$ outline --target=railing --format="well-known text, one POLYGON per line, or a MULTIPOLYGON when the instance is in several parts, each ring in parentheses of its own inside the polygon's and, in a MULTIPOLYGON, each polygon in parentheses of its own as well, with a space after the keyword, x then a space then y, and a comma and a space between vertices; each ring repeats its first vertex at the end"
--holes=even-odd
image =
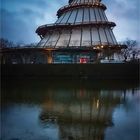
POLYGON ((53 50, 58 51, 74 51, 72 50, 76 51, 74 50, 81 51, 94 51, 109 50, 107 49, 113 50, 117 50, 124 49, 128 46, 124 45, 120 45, 116 44, 117 45, 111 44, 107 44, 107 42, 97 43, 99 42, 94 42, 95 44, 88 46, 59 46, 56 48, 53 46, 45 46, 45 48, 37 46, 28 47, 24 46, 26 47, 22 47, 6 48, 2 48, 0 49, 0 53, 10 52, 19 51, 48 51, 50 50, 55 51, 53 50))
POLYGON ((111 27, 115 27, 117 25, 113 22, 105 21, 91 21, 93 22, 89 21, 91 22, 84 22, 80 23, 82 22, 71 23, 59 24, 61 23, 57 24, 59 23, 49 24, 43 25, 38 27, 38 29, 36 31, 38 34, 39 30, 44 29, 46 29, 58 27, 68 27, 66 26, 72 27, 77 26, 92 25, 99 25, 97 26, 103 25, 107 25, 111 27))

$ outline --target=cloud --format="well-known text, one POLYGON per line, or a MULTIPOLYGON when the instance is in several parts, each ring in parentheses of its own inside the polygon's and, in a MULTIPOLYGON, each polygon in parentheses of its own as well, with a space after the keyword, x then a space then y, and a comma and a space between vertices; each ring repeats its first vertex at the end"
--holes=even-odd
POLYGON ((21 16, 24 17, 22 16, 26 13, 18 14, 20 13, 10 12, 6 11, 8 10, 1 9, 2 18, 0 19, 2 19, 1 24, 1 36, 10 40, 14 42, 23 43, 34 42, 34 38, 37 38, 34 35, 35 29, 36 27, 34 23, 35 19, 33 15, 32 13, 31 15, 31 11, 29 12, 28 10, 28 18, 30 18, 30 22, 28 19, 22 19, 21 16))
POLYGON ((118 41, 121 41, 126 39, 127 38, 133 39, 138 41, 139 40, 140 32, 139 28, 140 22, 140 12, 138 7, 139 3, 139 0, 135 0, 131 1, 127 0, 113 0, 113 2, 110 2, 110 0, 105 0, 103 1, 107 6, 108 8, 106 12, 109 19, 110 20, 111 20, 117 24, 117 27, 113 28, 115 29, 113 30, 118 41))
POLYGON ((16 0, 1 0, 1 21, 0 26, 2 29, 0 36, 1 37, 6 38, 12 41, 17 42, 22 42, 26 43, 37 42, 40 40, 36 33, 35 35, 35 29, 36 31, 37 27, 43 24, 51 23, 55 21, 57 19, 56 15, 56 11, 64 4, 66 4, 66 0, 62 0, 61 2, 57 0, 50 1, 48 0, 22 0, 24 1, 16 0))

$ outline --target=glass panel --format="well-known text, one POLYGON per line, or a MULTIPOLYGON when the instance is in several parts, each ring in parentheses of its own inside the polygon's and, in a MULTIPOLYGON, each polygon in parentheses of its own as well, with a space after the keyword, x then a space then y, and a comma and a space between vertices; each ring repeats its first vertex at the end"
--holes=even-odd
POLYGON ((73 0, 71 4, 74 4, 75 2, 75 0, 74 1, 73 0))
POLYGON ((100 38, 101 38, 101 42, 104 44, 108 43, 106 37, 105 33, 103 28, 99 28, 100 38))
POLYGON ((101 18, 99 12, 97 8, 95 8, 95 12, 97 21, 101 21, 101 18))
POLYGON ((89 9, 88 8, 84 8, 84 22, 89 22, 89 9))
POLYGON ((82 46, 90 46, 91 44, 90 30, 90 28, 83 28, 82 37, 82 46))
POLYGON ((98 31, 97 28, 93 27, 92 30, 92 45, 96 45, 101 43, 100 42, 98 31))
POLYGON ((63 18, 64 18, 65 14, 64 14, 62 15, 61 15, 55 23, 60 23, 63 18))
POLYGON ((74 10, 71 15, 68 21, 68 23, 74 23, 75 18, 76 16, 77 10, 74 10))
POLYGON ((73 29, 72 32, 71 38, 69 46, 80 46, 81 34, 81 29, 79 28, 75 29, 73 29))
POLYGON ((84 9, 79 9, 78 12, 76 20, 77 24, 79 21, 81 23, 82 22, 83 10, 84 9))
POLYGON ((110 29, 109 31, 112 37, 114 44, 117 44, 117 42, 114 35, 112 30, 110 29))
POLYGON ((66 23, 71 13, 71 11, 68 11, 63 19, 62 19, 61 23, 66 23))
POLYGON ((46 36, 45 34, 45 36, 40 42, 38 46, 41 47, 43 47, 48 40, 50 36, 48 33, 46 36))
POLYGON ((80 3, 80 0, 77 0, 77 3, 80 3))
POLYGON ((76 0, 76 3, 79 3, 80 0, 76 0))
POLYGON ((53 32, 53 33, 50 38, 46 44, 46 46, 51 46, 49 47, 53 46, 54 47, 59 37, 59 32, 53 32))
POLYGON ((110 29, 109 28, 105 28, 106 33, 108 38, 108 40, 110 44, 113 44, 113 41, 109 32, 110 29))
POLYGON ((88 3, 89 1, 90 0, 85 0, 85 3, 88 3))
POLYGON ((56 45, 56 49, 58 46, 67 47, 68 46, 70 35, 70 31, 66 30, 63 30, 61 35, 60 36, 60 37, 56 45))
POLYGON ((103 15, 105 20, 108 21, 107 17, 106 16, 104 11, 103 10, 103 15))
POLYGON ((84 0, 81 0, 81 3, 84 3, 84 0))
POLYGON ((105 12, 101 9, 98 9, 100 14, 101 19, 102 21, 106 21, 105 17, 103 16, 103 12, 105 12))
POLYGON ((96 21, 94 12, 94 8, 90 8, 90 18, 91 22, 95 22, 96 21))

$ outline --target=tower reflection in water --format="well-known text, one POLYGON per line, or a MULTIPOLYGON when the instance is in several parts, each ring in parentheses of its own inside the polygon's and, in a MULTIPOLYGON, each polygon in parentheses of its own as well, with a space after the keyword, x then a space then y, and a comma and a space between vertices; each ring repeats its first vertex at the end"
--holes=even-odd
POLYGON ((140 112, 138 108, 140 104, 140 91, 138 83, 130 82, 109 82, 105 81, 101 82, 85 81, 87 80, 79 81, 70 80, 58 81, 49 81, 37 79, 26 80, 22 79, 13 82, 7 81, 2 86, 2 139, 9 140, 15 139, 22 140, 90 140, 116 140, 120 139, 127 140, 135 140, 139 139, 139 114, 140 112))
POLYGON ((105 129, 108 127, 112 127, 114 124, 113 125, 112 115, 114 110, 116 106, 123 102, 125 98, 125 92, 121 91, 105 90, 89 90, 82 88, 78 89, 67 90, 55 90, 51 89, 46 92, 48 93, 46 96, 42 105, 42 110, 39 117, 41 124, 45 127, 49 129, 49 127, 53 127, 57 128, 59 132, 59 136, 61 140, 92 140, 103 140, 104 138, 105 129))

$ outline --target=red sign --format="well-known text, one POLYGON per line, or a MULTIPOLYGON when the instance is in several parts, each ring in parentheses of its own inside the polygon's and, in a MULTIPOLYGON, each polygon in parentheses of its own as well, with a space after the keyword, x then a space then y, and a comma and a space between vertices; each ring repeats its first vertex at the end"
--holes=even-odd
POLYGON ((88 58, 80 58, 80 63, 87 63, 88 62, 88 58))

